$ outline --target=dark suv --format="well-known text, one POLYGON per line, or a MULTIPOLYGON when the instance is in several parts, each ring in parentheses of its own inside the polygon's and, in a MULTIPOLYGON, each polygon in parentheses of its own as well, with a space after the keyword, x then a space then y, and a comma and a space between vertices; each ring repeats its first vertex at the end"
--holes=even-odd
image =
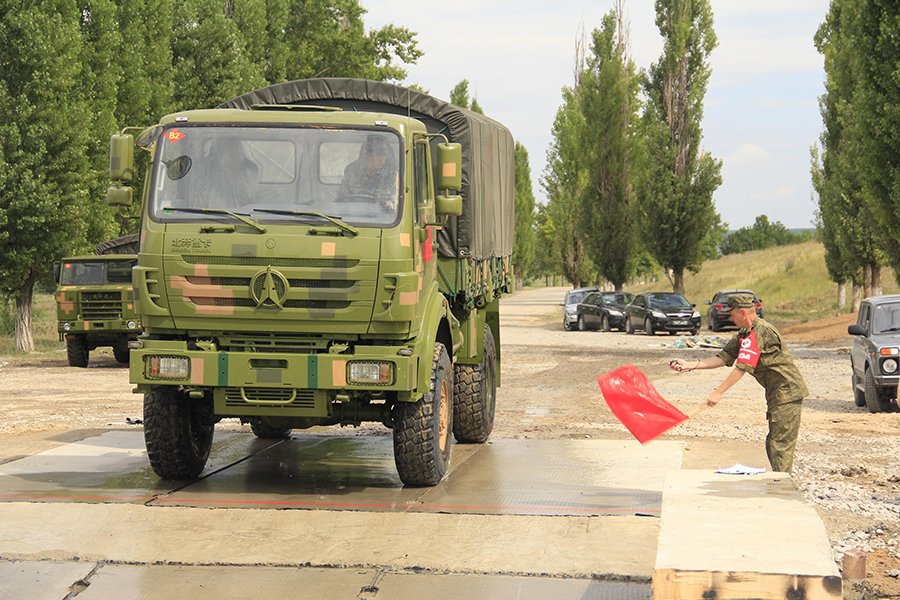
POLYGON ((732 290, 721 290, 716 293, 712 300, 705 301, 705 304, 710 306, 707 310, 707 326, 710 331, 716 332, 725 327, 736 327, 731 318, 728 303, 729 297, 736 294, 744 294, 751 295, 754 299, 757 316, 764 319, 764 313, 761 300, 757 296, 754 291, 745 289, 734 289, 732 290))
POLYGON ((851 353, 852 384, 855 404, 860 407, 865 406, 873 413, 890 411, 892 400, 897 399, 897 387, 900 380, 900 320, 900 294, 868 298, 863 301, 859 309, 857 323, 848 327, 848 333, 854 337, 851 353))
POLYGON ((671 335, 681 331, 689 331, 693 336, 698 334, 701 324, 701 314, 682 295, 673 293, 657 292, 638 294, 631 303, 625 307, 626 317, 626 333, 633 334, 636 329, 643 329, 647 335, 653 335, 657 331, 668 331, 671 335))

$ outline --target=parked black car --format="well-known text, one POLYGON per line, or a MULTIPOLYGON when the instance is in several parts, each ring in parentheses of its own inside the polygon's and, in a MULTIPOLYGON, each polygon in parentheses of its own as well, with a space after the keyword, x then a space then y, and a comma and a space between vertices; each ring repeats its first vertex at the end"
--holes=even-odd
POLYGON ((713 299, 705 302, 709 307, 707 310, 707 326, 710 331, 716 332, 725 327, 736 327, 731 319, 728 304, 728 298, 733 295, 738 294, 747 294, 753 296, 758 317, 764 317, 764 312, 761 301, 754 291, 745 289, 733 289, 731 290, 720 290, 714 295, 713 299))
POLYGON ((698 334, 701 324, 701 314, 682 295, 673 293, 656 292, 638 294, 631 303, 625 307, 626 315, 626 333, 633 334, 636 329, 642 329, 649 335, 653 335, 658 331, 667 331, 673 335, 680 331, 689 331, 693 335, 698 334))
POLYGON ((601 329, 607 333, 614 328, 621 331, 625 326, 625 316, 624 307, 634 299, 634 295, 628 292, 595 292, 588 295, 576 308, 577 327, 581 332, 590 329, 601 329))
POLYGON ((587 287, 585 288, 579 288, 567 291, 564 301, 559 304, 563 307, 563 324, 566 331, 570 331, 576 328, 577 316, 576 311, 577 305, 583 301, 589 293, 599 291, 597 287, 587 287))
POLYGON ((851 353, 852 386, 856 407, 867 406, 871 413, 890 411, 893 398, 897 398, 897 386, 900 379, 900 294, 868 298, 863 301, 859 309, 857 323, 848 327, 848 333, 854 337, 851 353))

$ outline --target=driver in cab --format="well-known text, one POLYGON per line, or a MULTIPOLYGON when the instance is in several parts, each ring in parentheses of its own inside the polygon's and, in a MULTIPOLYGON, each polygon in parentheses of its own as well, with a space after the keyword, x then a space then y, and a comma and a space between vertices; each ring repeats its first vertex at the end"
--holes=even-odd
POLYGON ((384 135, 368 135, 360 156, 357 160, 347 165, 344 171, 339 198, 374 201, 386 211, 396 210, 398 182, 398 176, 396 166, 391 158, 390 148, 384 135))

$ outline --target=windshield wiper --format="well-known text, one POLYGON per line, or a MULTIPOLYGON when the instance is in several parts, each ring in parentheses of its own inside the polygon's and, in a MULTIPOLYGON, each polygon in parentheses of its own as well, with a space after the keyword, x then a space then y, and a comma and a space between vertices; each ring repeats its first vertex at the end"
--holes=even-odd
POLYGON ((893 328, 884 329, 879 332, 882 333, 896 332, 900 331, 900 327, 891 327, 893 328))
POLYGON ((223 209, 211 208, 196 208, 163 207, 162 211, 173 211, 200 214, 225 214, 231 216, 252 227, 262 233, 264 233, 268 230, 263 226, 249 218, 234 212, 223 209))
POLYGON ((320 218, 328 221, 340 228, 342 230, 352 235, 358 235, 358 230, 355 228, 344 223, 337 219, 315 211, 293 211, 273 209, 255 209, 255 212, 280 215, 309 216, 320 218))

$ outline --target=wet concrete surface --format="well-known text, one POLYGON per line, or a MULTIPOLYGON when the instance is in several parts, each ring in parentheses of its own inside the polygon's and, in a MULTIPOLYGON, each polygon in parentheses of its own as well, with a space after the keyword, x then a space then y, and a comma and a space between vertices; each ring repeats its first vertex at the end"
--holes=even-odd
POLYGON ((264 588, 267 596, 317 598, 648 598, 655 554, 664 473, 681 467, 683 444, 662 441, 644 447, 632 440, 498 440, 484 445, 455 445, 449 476, 435 488, 404 488, 395 472, 390 437, 295 435, 284 441, 257 440, 251 433, 218 433, 207 469, 195 482, 159 481, 147 463, 141 431, 103 431, 0 466, 0 598, 158 598, 162 588, 167 598, 243 598, 247 589, 264 588))

